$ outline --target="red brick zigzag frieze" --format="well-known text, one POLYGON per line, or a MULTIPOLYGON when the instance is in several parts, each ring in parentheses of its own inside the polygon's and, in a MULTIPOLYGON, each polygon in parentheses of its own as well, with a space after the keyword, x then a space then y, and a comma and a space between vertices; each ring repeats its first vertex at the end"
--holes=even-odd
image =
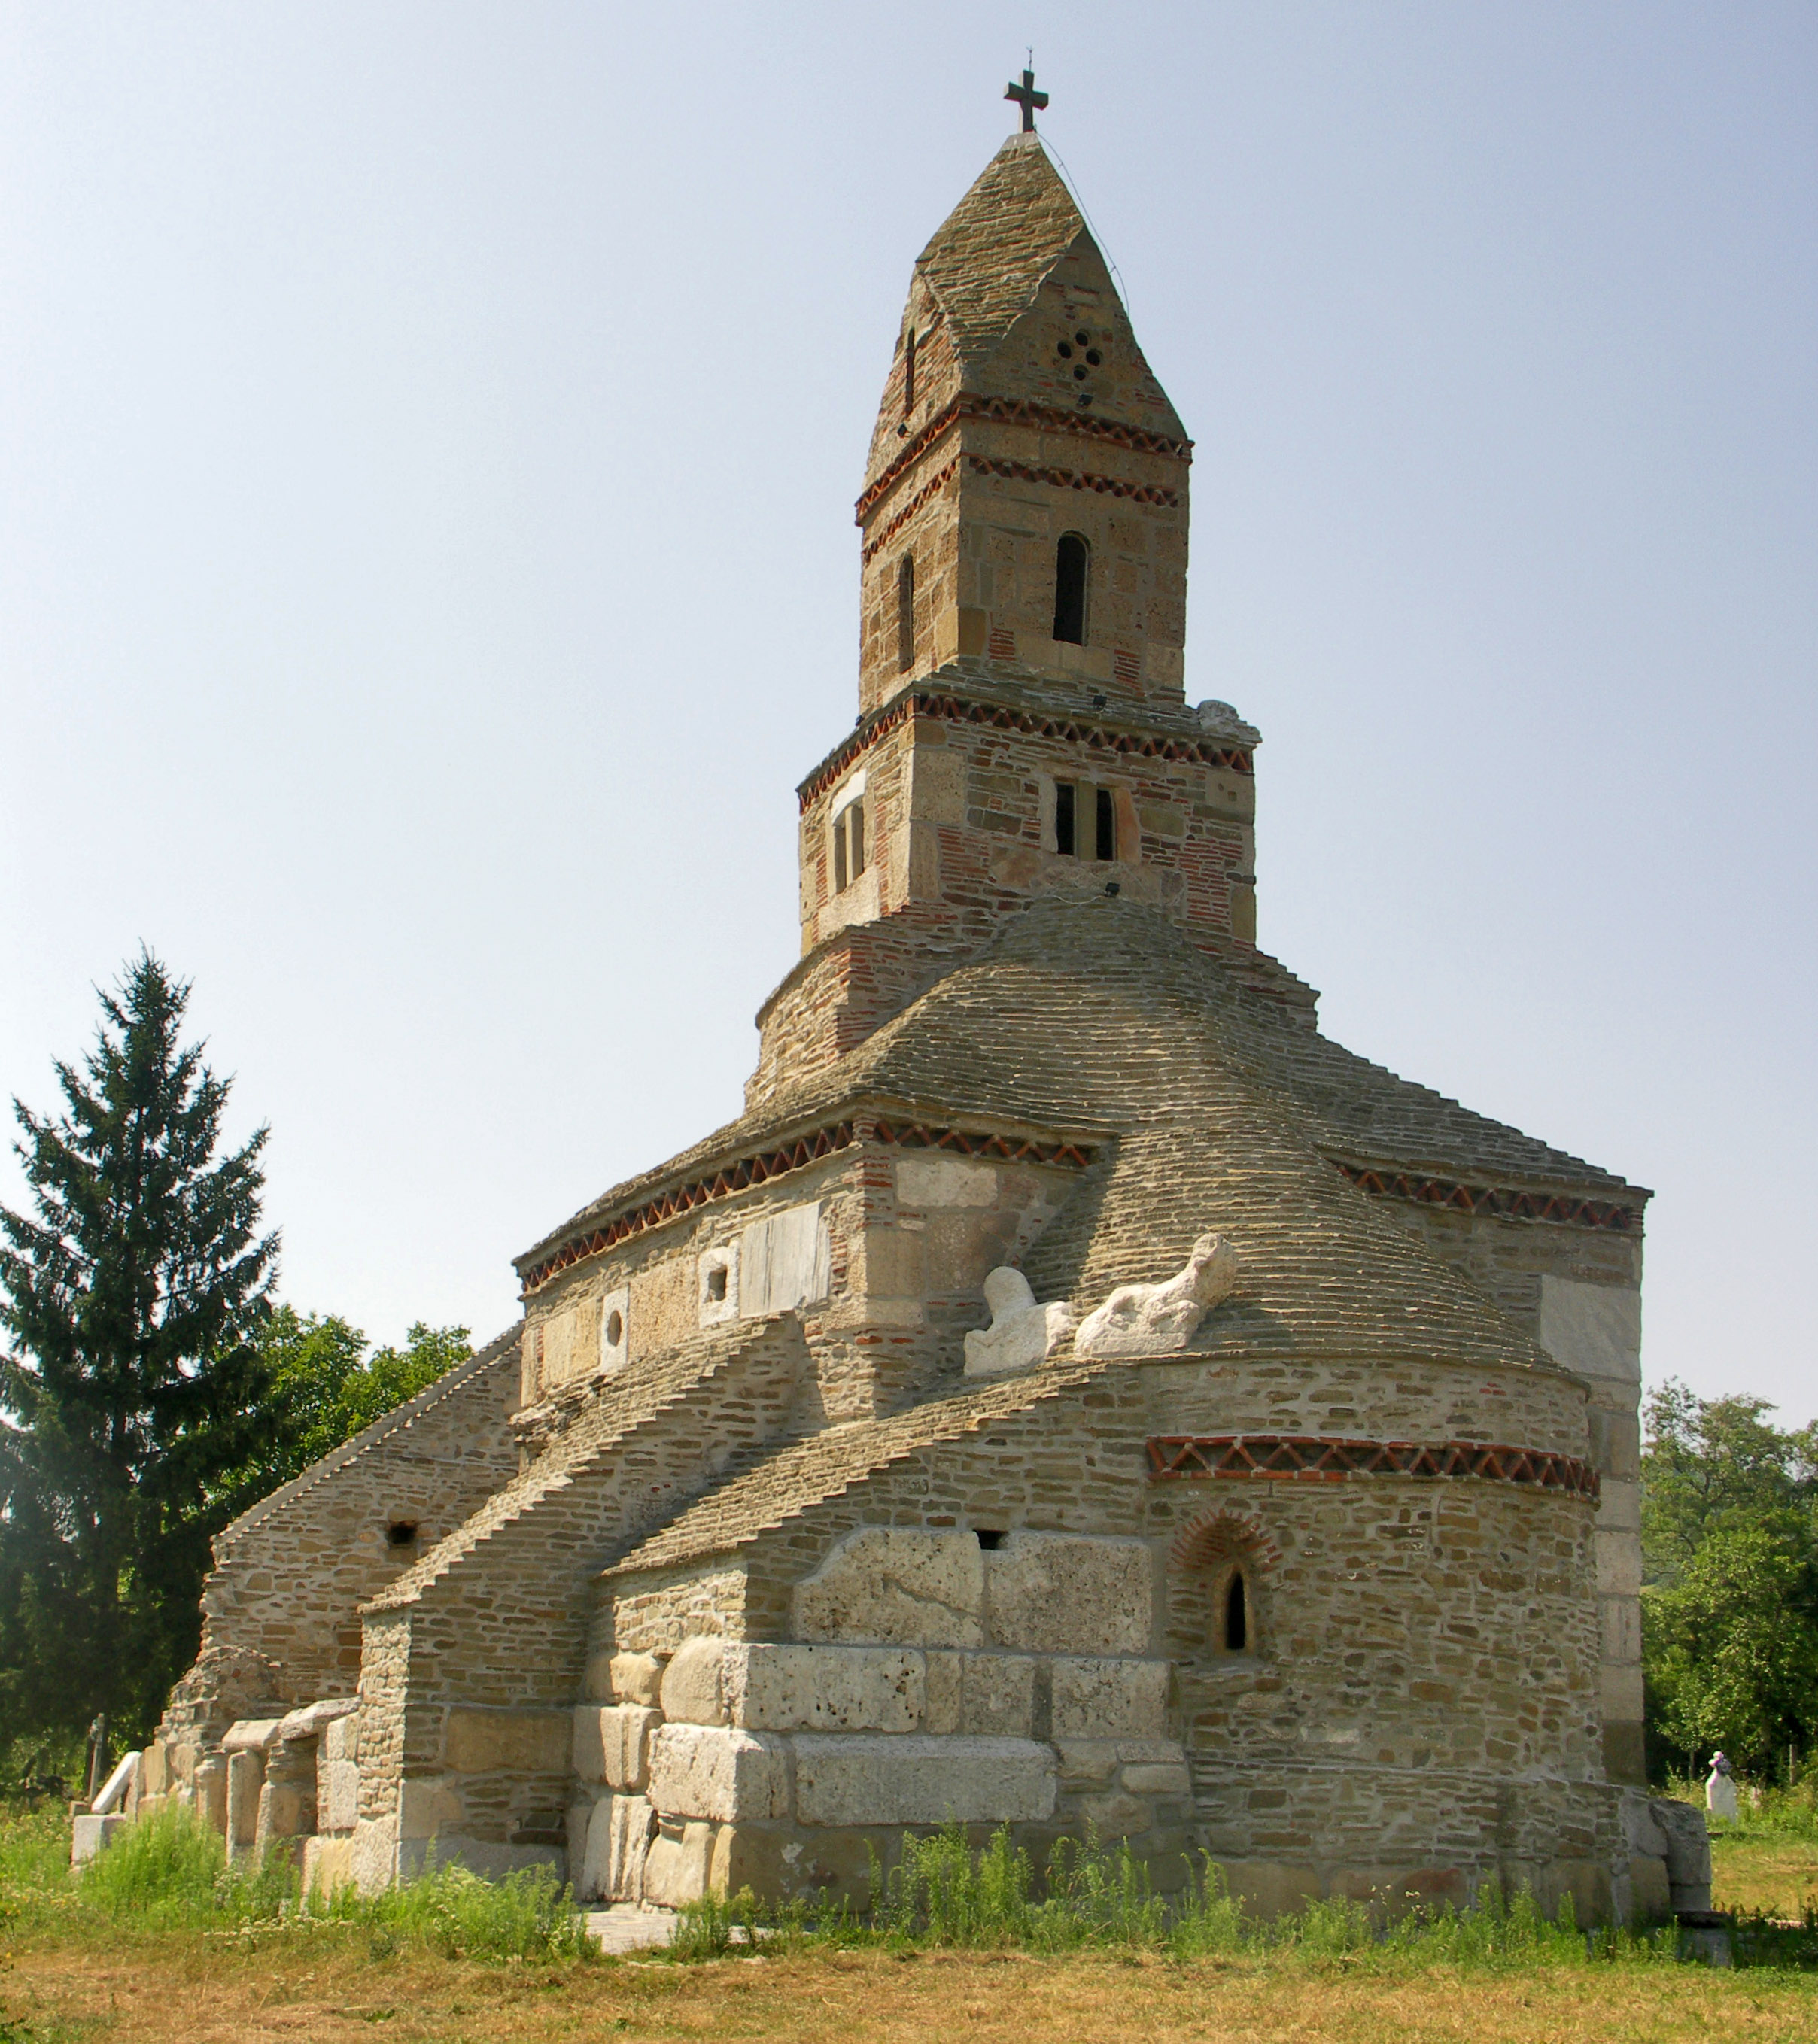
POLYGON ((875 507, 928 448, 961 419, 976 418, 1004 424, 1023 425, 1091 439, 1141 452, 1161 455, 1190 463, 1193 444, 1111 421, 1021 401, 963 396, 955 398, 910 438, 879 477, 863 493, 855 505, 855 522, 863 525, 875 507))
POLYGON ((896 511, 877 535, 867 540, 862 549, 862 563, 867 566, 909 520, 959 472, 959 458, 957 455, 928 478, 909 500, 896 511))
POLYGON ((1162 486, 1139 485, 1104 475, 1049 467, 1039 467, 1014 461, 969 455, 966 458, 971 474, 1040 482, 1168 508, 1178 508, 1179 492, 1162 486))
POLYGON ((1375 1194, 1449 1208, 1465 1212, 1570 1224, 1619 1231, 1635 1231, 1642 1223, 1639 1209, 1574 1195, 1511 1189, 1474 1187, 1449 1181, 1351 1165, 1334 1159, 1345 1176, 1362 1189, 1375 1194))
POLYGON ((1243 748, 1151 732, 1122 732, 1063 717, 1044 717, 996 705, 974 703, 951 694, 914 692, 897 697, 831 755, 798 789, 798 806, 803 813, 877 740, 909 718, 919 717, 945 722, 978 724, 1085 744, 1105 752, 1209 765, 1246 774, 1253 772, 1252 755, 1243 748))
POLYGON ((667 1190, 573 1238, 524 1274, 521 1289, 527 1296, 573 1265, 712 1202, 782 1177, 860 1142, 874 1141, 894 1147, 940 1149, 970 1157, 1055 1164, 1082 1169, 1091 1162, 1091 1148, 1067 1141, 1049 1143, 990 1131, 967 1131, 930 1124, 843 1120, 806 1132, 782 1145, 732 1161, 705 1175, 667 1190))
POLYGON ((1459 1442, 1435 1445, 1312 1437, 1236 1435, 1154 1437, 1147 1443, 1151 1475, 1158 1478, 1253 1478, 1328 1482, 1374 1475, 1424 1478, 1478 1478, 1529 1486, 1595 1500, 1599 1493, 1599 1475, 1586 1462, 1552 1451, 1459 1442))

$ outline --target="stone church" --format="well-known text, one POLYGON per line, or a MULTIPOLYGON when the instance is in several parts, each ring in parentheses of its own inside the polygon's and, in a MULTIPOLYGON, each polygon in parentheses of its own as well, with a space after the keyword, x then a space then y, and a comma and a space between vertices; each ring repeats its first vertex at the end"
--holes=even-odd
POLYGON ((1643 1785, 1636 1514, 1643 1189, 1348 1053, 1320 1031, 1315 992, 1258 946, 1255 729, 1230 705, 1183 698, 1190 439, 1144 357, 1100 252, 1036 133, 1009 138, 916 259, 859 495, 859 718, 798 784, 801 955, 759 1012, 759 1051, 741 1116, 567 1218, 518 1257, 522 1323, 236 1522, 217 1541, 201 1655, 136 1768, 131 1807, 183 1797, 246 1852, 290 1839, 313 1881, 382 1884, 436 1856, 490 1872, 551 1861, 582 1896, 675 1905, 709 1889, 858 1893, 910 1827, 1005 1826, 1039 1855, 1062 1835, 1127 1839, 1164 1891, 1204 1852, 1261 1908, 1332 1893, 1464 1899, 1492 1874, 1594 1913, 1689 1904, 1643 1785))

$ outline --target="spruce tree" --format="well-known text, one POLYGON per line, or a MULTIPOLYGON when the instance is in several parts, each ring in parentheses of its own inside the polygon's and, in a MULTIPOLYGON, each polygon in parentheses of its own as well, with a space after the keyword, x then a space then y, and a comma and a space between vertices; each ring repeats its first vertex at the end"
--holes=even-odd
POLYGON ((190 989, 144 951, 102 1001, 102 1023, 82 1069, 57 1064, 63 1111, 52 1120, 13 1102, 35 1218, 0 1208, 0 1738, 69 1739, 101 1711, 123 1736, 148 1733, 199 1640, 199 1596, 213 1535, 231 1511, 230 1481, 259 1448, 268 1374, 256 1339, 269 1306, 278 1238, 259 1233, 264 1128, 232 1155, 216 1158, 229 1085, 203 1065, 202 1045, 179 1045, 190 989))

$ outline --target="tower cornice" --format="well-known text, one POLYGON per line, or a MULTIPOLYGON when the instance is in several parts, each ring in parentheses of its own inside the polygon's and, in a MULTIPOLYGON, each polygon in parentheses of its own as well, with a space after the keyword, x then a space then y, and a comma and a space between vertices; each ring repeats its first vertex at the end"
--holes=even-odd
POLYGON ((987 689, 940 686, 938 675, 901 691, 872 712, 798 785, 798 807, 802 813, 845 774, 884 735, 912 719, 994 727, 1077 743, 1106 756, 1121 755, 1193 763, 1247 775, 1255 771, 1251 746, 1196 732, 1179 720, 1076 716, 987 689))

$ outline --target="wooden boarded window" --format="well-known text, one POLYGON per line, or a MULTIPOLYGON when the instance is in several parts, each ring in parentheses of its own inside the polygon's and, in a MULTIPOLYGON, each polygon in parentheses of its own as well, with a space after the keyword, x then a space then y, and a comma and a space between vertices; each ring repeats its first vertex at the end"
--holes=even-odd
POLYGON ((855 797, 841 806, 833 817, 831 829, 834 893, 840 893, 863 875, 867 863, 864 803, 862 797, 855 797))
POLYGON ((914 567, 913 554, 906 553, 901 559, 897 581, 897 655, 899 672, 908 672, 914 662, 914 567))
POLYGON ((1076 532, 1063 535, 1056 548, 1055 615, 1052 636, 1055 640, 1084 645, 1086 640, 1089 548, 1086 540, 1076 532))

